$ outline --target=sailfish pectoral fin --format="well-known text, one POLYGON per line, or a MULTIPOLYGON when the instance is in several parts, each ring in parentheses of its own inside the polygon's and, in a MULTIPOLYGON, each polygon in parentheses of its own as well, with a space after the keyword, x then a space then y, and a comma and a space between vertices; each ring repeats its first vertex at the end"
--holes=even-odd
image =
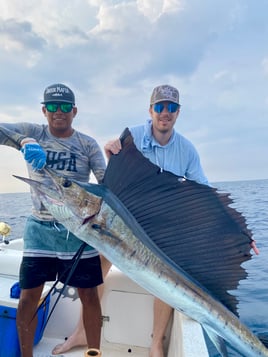
POLYGON ((203 328, 210 339, 216 348, 219 353, 220 353, 222 357, 228 357, 228 353, 227 349, 226 344, 223 338, 222 338, 218 335, 211 329, 207 326, 204 326, 202 325, 203 328))

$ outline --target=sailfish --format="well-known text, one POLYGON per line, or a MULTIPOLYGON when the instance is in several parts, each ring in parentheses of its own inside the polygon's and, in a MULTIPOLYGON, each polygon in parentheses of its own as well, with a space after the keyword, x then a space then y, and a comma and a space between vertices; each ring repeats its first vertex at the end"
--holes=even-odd
POLYGON ((26 178, 19 178, 30 184, 33 189, 38 190, 43 203, 55 218, 80 239, 94 247, 124 273, 148 291, 179 311, 200 323, 222 356, 228 356, 226 343, 243 356, 251 357, 260 356, 268 356, 268 349, 238 318, 238 299, 233 293, 241 280, 246 279, 247 273, 242 264, 252 258, 251 250, 256 248, 252 233, 247 226, 245 218, 242 214, 230 206, 233 201, 228 193, 219 192, 216 188, 194 182, 162 170, 143 156, 134 143, 130 132, 127 127, 121 136, 122 150, 110 158, 102 184, 83 184, 55 174, 52 170, 45 169, 44 174, 49 175, 51 180, 49 185, 26 178))

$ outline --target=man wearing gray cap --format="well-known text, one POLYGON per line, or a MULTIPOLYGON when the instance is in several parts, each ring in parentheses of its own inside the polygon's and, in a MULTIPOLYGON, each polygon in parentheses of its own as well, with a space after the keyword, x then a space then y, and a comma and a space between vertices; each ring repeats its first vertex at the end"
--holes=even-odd
MULTIPOLYGON (((37 318, 35 314, 43 288, 44 282, 58 280, 71 286, 76 287, 83 306, 83 317, 88 348, 100 349, 101 317, 101 309, 97 291, 97 286, 103 283, 99 253, 89 245, 84 245, 80 240, 54 219, 44 206, 38 192, 31 190, 31 195, 33 206, 32 216, 28 217, 24 233, 24 245, 23 258, 20 269, 20 286, 21 290, 17 313, 17 326, 20 343, 21 357, 32 357, 35 331, 37 318), (71 275, 74 262, 78 252, 82 253, 77 265, 71 275)), ((58 83, 49 86, 45 89, 42 104, 42 111, 48 123, 41 125, 23 122, 11 124, 6 123, 0 124, 0 144, 9 146, 21 150, 26 161, 30 178, 48 184, 50 179, 43 169, 45 167, 53 170, 68 179, 88 183, 92 171, 98 182, 102 181, 105 169, 105 161, 100 148, 95 139, 76 130, 71 126, 77 113, 74 92, 64 84, 58 83)))
MULTIPOLYGON (((161 170, 169 171, 175 174, 197 182, 203 184, 208 184, 208 180, 204 174, 201 166, 199 156, 193 144, 173 129, 180 112, 179 92, 176 88, 169 85, 161 85, 154 88, 151 97, 149 110, 150 118, 145 124, 129 128, 135 144, 138 150, 153 163, 159 166, 161 170)), ((163 344, 165 332, 172 313, 172 308, 155 297, 154 306, 154 319, 153 326, 152 343, 150 351, 150 357, 164 357, 164 351, 163 344)), ((83 335, 83 326, 81 318, 75 331, 61 347, 57 353, 62 353, 78 344, 85 343, 83 335)), ((104 148, 108 159, 114 154, 118 154, 121 149, 121 143, 119 139, 108 141, 104 148)), ((105 271, 103 275, 105 278, 105 271)))
MULTIPOLYGON (((179 133, 175 131, 174 127, 180 112, 179 91, 175 87, 168 85, 159 85, 153 91, 150 100, 149 114, 151 118, 143 125, 130 128, 131 135, 138 150, 153 163, 159 166, 161 170, 169 171, 179 176, 183 176, 188 179, 203 184, 209 184, 201 166, 199 155, 191 142, 179 133)), ((154 319, 153 326, 152 343, 150 351, 150 357, 164 357, 164 353, 163 344, 165 332, 172 313, 172 308, 155 297, 154 306, 154 319)), ((108 158, 113 154, 117 154, 121 149, 121 144, 120 140, 114 140, 109 142, 105 146, 105 152, 108 158)))

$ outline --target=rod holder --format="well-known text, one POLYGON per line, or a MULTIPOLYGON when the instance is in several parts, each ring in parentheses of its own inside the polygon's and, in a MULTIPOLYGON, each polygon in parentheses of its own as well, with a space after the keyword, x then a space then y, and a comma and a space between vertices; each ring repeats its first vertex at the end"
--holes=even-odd
POLYGON ((97 357, 101 357, 102 354, 100 350, 92 348, 88 349, 85 353, 85 357, 89 357, 92 356, 97 357))

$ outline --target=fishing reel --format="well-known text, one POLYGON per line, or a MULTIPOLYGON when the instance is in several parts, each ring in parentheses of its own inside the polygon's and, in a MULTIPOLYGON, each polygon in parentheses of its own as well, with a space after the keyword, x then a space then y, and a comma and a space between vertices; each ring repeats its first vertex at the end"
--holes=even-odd
POLYGON ((0 240, 1 244, 2 242, 6 244, 9 244, 9 240, 6 237, 10 234, 11 230, 11 228, 8 224, 4 222, 0 222, 0 234, 2 237, 1 242, 0 240))

